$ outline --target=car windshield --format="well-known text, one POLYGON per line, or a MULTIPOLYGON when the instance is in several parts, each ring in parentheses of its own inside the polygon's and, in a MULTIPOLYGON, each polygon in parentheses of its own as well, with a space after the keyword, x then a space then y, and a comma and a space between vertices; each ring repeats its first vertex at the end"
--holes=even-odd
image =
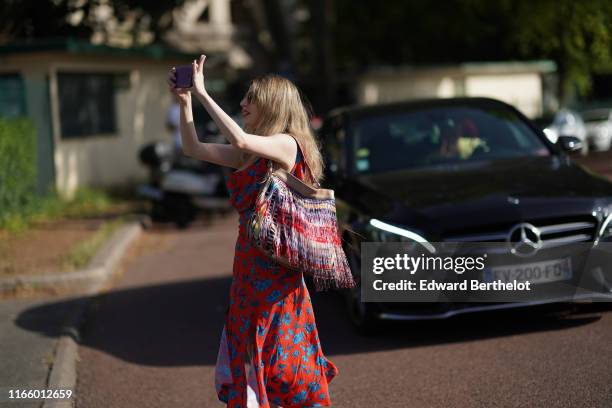
POLYGON ((456 164, 487 160, 532 156, 546 156, 551 154, 548 148, 526 123, 510 110, 493 107, 441 107, 405 112, 380 114, 359 119, 354 123, 353 130, 354 168, 357 173, 375 173, 443 164, 456 164))

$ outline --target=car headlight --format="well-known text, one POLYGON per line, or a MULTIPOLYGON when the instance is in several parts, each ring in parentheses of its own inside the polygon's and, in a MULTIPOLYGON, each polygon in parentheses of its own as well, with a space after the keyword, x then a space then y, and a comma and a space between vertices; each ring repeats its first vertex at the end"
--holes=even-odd
POLYGON ((596 237, 595 242, 596 243, 600 241, 608 241, 612 240, 612 214, 611 212, 604 220, 604 221, 599 229, 596 237))
POLYGON ((381 221, 376 219, 371 219, 369 223, 372 228, 373 237, 380 242, 417 242, 422 244, 429 252, 434 253, 436 252, 435 247, 424 237, 416 232, 390 224, 381 221))

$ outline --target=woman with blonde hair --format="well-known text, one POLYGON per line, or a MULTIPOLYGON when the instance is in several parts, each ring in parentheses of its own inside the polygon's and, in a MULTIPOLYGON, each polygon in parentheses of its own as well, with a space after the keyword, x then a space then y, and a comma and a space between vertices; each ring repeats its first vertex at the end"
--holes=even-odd
POLYGON ((215 384, 218 398, 231 408, 272 407, 319 407, 331 405, 328 384, 338 373, 337 367, 324 356, 319 339, 311 301, 302 272, 289 269, 272 260, 252 244, 247 237, 246 222, 252 212, 261 181, 267 172, 269 160, 278 168, 283 168, 307 183, 318 184, 323 172, 323 163, 318 144, 310 127, 308 113, 303 104, 299 90, 289 79, 270 74, 254 79, 240 104, 244 121, 244 130, 214 102, 205 89, 203 67, 206 58, 203 54, 198 61, 193 61, 193 87, 186 89, 175 88, 175 68, 169 72, 170 89, 178 96, 181 108, 180 123, 183 151, 188 156, 236 169, 227 180, 231 203, 239 213, 239 232, 236 244, 229 304, 221 337, 215 376, 215 384), (191 92, 200 101, 231 144, 202 143, 198 141, 193 122, 191 99, 191 92))

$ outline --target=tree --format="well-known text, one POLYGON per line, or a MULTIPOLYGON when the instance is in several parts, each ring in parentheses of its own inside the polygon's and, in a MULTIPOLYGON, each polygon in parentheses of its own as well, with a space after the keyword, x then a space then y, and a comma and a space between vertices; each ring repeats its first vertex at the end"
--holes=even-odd
POLYGON ((171 26, 173 9, 182 4, 186 0, 158 0, 154 1, 140 0, 61 0, 51 1, 29 0, 3 0, 0 4, 0 44, 21 40, 66 37, 70 36, 89 39, 97 35, 97 41, 106 43, 109 35, 124 35, 126 45, 141 45, 156 41, 162 33, 171 26))
POLYGON ((581 1, 559 0, 544 0, 535 2, 519 1, 515 20, 515 42, 521 55, 530 56, 543 55, 556 61, 561 81, 561 96, 566 102, 578 96, 586 96, 592 87, 591 76, 595 67, 611 62, 612 36, 612 2, 604 0, 585 0, 581 1))
POLYGON ((552 59, 558 64, 561 84, 561 95, 565 101, 588 93, 591 85, 590 78, 593 67, 611 62, 610 50, 612 46, 612 2, 605 0, 495 0, 448 0, 444 2, 387 0, 383 3, 366 0, 335 0, 336 24, 334 28, 338 65, 342 70, 355 72, 372 64, 429 64, 522 59, 552 59))
POLYGON ((67 16, 79 10, 88 15, 89 10, 89 2, 80 7, 73 6, 67 1, 56 2, 31 0, 3 0, 0 4, 0 43, 6 43, 18 40, 34 38, 55 37, 71 35, 80 36, 88 36, 91 32, 91 28, 83 25, 74 26, 68 21, 67 16))

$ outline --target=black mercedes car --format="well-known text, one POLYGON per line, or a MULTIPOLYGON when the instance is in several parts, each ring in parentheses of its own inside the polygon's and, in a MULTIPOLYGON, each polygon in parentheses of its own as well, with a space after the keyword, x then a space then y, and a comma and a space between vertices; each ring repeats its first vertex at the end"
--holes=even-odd
MULTIPOLYGON (((561 247, 567 244, 582 242, 587 244, 610 240, 612 225, 608 225, 612 214, 612 183, 575 163, 569 156, 582 148, 580 140, 570 135, 561 137, 553 145, 541 130, 515 108, 498 100, 483 98, 454 98, 338 108, 328 115, 320 131, 326 163, 326 186, 335 190, 339 222, 347 255, 355 276, 359 281, 360 243, 388 241, 455 242, 500 242, 517 239, 516 232, 525 233, 541 247, 561 247)), ((362 302, 360 288, 346 292, 347 305, 353 323, 360 329, 366 329, 382 319, 399 320, 444 318, 461 313, 531 305, 519 302, 487 304, 442 302, 430 303, 382 303, 362 302)), ((612 290, 612 280, 602 282, 605 291, 612 290)))

